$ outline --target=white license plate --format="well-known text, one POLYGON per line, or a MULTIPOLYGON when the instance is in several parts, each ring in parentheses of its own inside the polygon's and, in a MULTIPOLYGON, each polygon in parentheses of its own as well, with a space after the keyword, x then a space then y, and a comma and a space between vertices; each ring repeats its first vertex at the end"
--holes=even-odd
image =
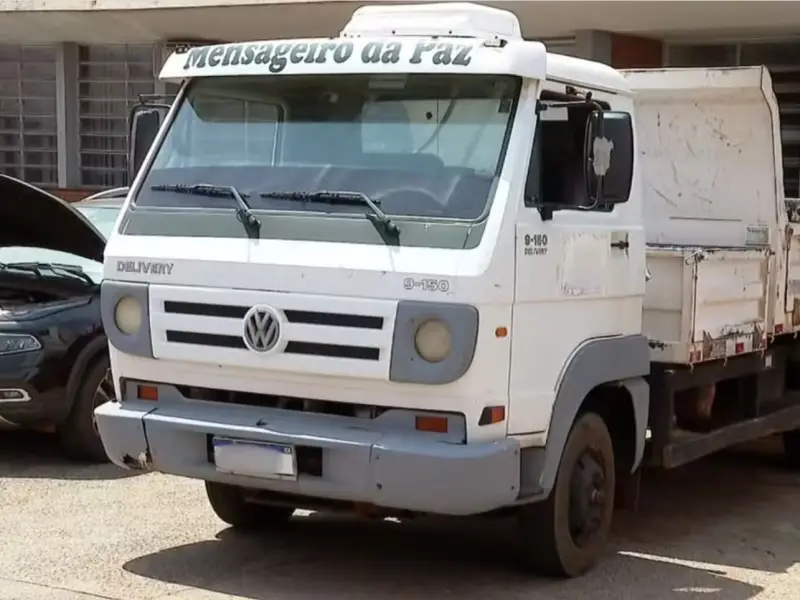
POLYGON ((234 474, 271 479, 296 479, 297 475, 295 451, 292 446, 287 445, 228 438, 214 437, 212 441, 214 454, 214 461, 218 471, 234 474))

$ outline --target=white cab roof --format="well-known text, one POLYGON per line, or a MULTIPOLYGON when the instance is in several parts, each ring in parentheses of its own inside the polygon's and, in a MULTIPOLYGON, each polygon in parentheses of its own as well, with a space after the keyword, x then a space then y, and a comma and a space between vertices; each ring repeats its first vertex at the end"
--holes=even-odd
POLYGON ((161 79, 176 81, 194 77, 299 74, 459 73, 513 75, 535 79, 548 79, 618 93, 628 93, 629 89, 625 79, 617 70, 602 64, 556 54, 548 54, 542 43, 523 40, 519 21, 515 14, 506 10, 468 2, 444 2, 428 4, 376 4, 357 8, 337 39, 301 39, 243 42, 201 47, 175 52, 166 62, 160 74, 161 79))
POLYGON ((161 79, 179 80, 191 77, 296 74, 446 73, 501 74, 543 79, 546 72, 546 50, 541 43, 523 41, 519 21, 512 12, 467 2, 428 4, 379 4, 358 8, 337 39, 296 39, 224 44, 193 49, 170 56, 161 72, 161 79))
POLYGON ((560 82, 570 83, 580 86, 587 86, 621 94, 630 94, 630 85, 621 72, 605 64, 553 53, 547 53, 547 79, 556 80, 560 82))
POLYGON ((483 5, 465 2, 447 2, 432 4, 369 5, 356 9, 341 35, 349 37, 430 36, 449 37, 454 36, 487 39, 522 39, 520 23, 516 15, 509 11, 483 5))

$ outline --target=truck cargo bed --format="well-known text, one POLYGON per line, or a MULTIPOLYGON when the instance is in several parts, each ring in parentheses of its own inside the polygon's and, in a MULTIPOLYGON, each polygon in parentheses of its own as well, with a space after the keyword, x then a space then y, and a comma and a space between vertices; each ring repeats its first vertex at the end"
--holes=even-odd
POLYGON ((649 244, 647 250, 647 266, 650 276, 645 293, 643 319, 643 329, 650 341, 654 362, 690 364, 748 353, 764 348, 767 319, 765 302, 768 286, 770 252, 768 248, 732 248, 649 244))
MULTIPOLYGON (((762 350, 769 336, 793 331, 794 291, 785 289, 795 277, 788 272, 800 265, 800 253, 786 254, 788 248, 786 211, 781 185, 780 130, 777 107, 768 71, 763 68, 633 70, 625 74, 636 96, 638 145, 642 168, 647 264, 652 277, 645 287, 643 330, 650 340, 655 363, 694 364, 762 350)), ((800 306, 795 321, 800 327, 800 306)))

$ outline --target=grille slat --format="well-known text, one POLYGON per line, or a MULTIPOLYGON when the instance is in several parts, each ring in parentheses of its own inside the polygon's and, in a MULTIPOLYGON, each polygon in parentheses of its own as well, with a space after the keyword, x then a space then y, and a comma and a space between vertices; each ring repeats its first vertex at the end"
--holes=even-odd
MULTIPOLYGON (((283 352, 290 354, 321 356, 376 361, 380 359, 380 350, 375 348, 347 345, 304 342, 297 342, 289 341, 283 352)), ((218 334, 192 332, 171 330, 166 330, 166 338, 168 342, 207 346, 212 346, 229 348, 246 349, 246 345, 241 337, 218 334)))
MULTIPOLYGON (((282 311, 289 323, 307 324, 379 330, 383 328, 384 322, 383 317, 352 314, 287 309, 282 311)), ((250 307, 242 306, 175 301, 164 301, 164 313, 226 318, 243 319, 250 307)))
POLYGON ((176 301, 164 301, 164 312, 172 314, 181 314, 186 315, 228 318, 243 319, 249 307, 238 306, 176 301))
POLYGON ((211 346, 246 349, 243 337, 218 334, 192 332, 171 330, 166 330, 166 338, 168 342, 180 343, 196 345, 211 346))
POLYGON ((294 310, 284 310, 288 322, 302 324, 335 326, 379 330, 383 328, 383 317, 336 313, 317 312, 294 310))
POLYGON ((289 342, 284 351, 285 353, 321 356, 325 356, 365 360, 379 360, 381 351, 377 348, 373 348, 345 345, 302 342, 289 342))

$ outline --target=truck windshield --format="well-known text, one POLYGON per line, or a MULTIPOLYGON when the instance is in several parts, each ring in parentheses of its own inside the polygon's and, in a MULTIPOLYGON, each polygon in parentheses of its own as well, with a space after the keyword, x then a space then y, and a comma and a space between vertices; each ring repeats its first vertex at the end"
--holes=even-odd
POLYGON ((135 200, 138 207, 231 208, 231 199, 205 195, 170 193, 167 187, 201 184, 236 186, 253 211, 364 214, 364 206, 352 203, 308 202, 299 192, 337 191, 363 194, 374 200, 387 215, 439 219, 475 220, 483 215, 504 159, 506 142, 519 93, 520 79, 510 76, 405 74, 387 75, 224 77, 195 80, 189 90, 135 200))

